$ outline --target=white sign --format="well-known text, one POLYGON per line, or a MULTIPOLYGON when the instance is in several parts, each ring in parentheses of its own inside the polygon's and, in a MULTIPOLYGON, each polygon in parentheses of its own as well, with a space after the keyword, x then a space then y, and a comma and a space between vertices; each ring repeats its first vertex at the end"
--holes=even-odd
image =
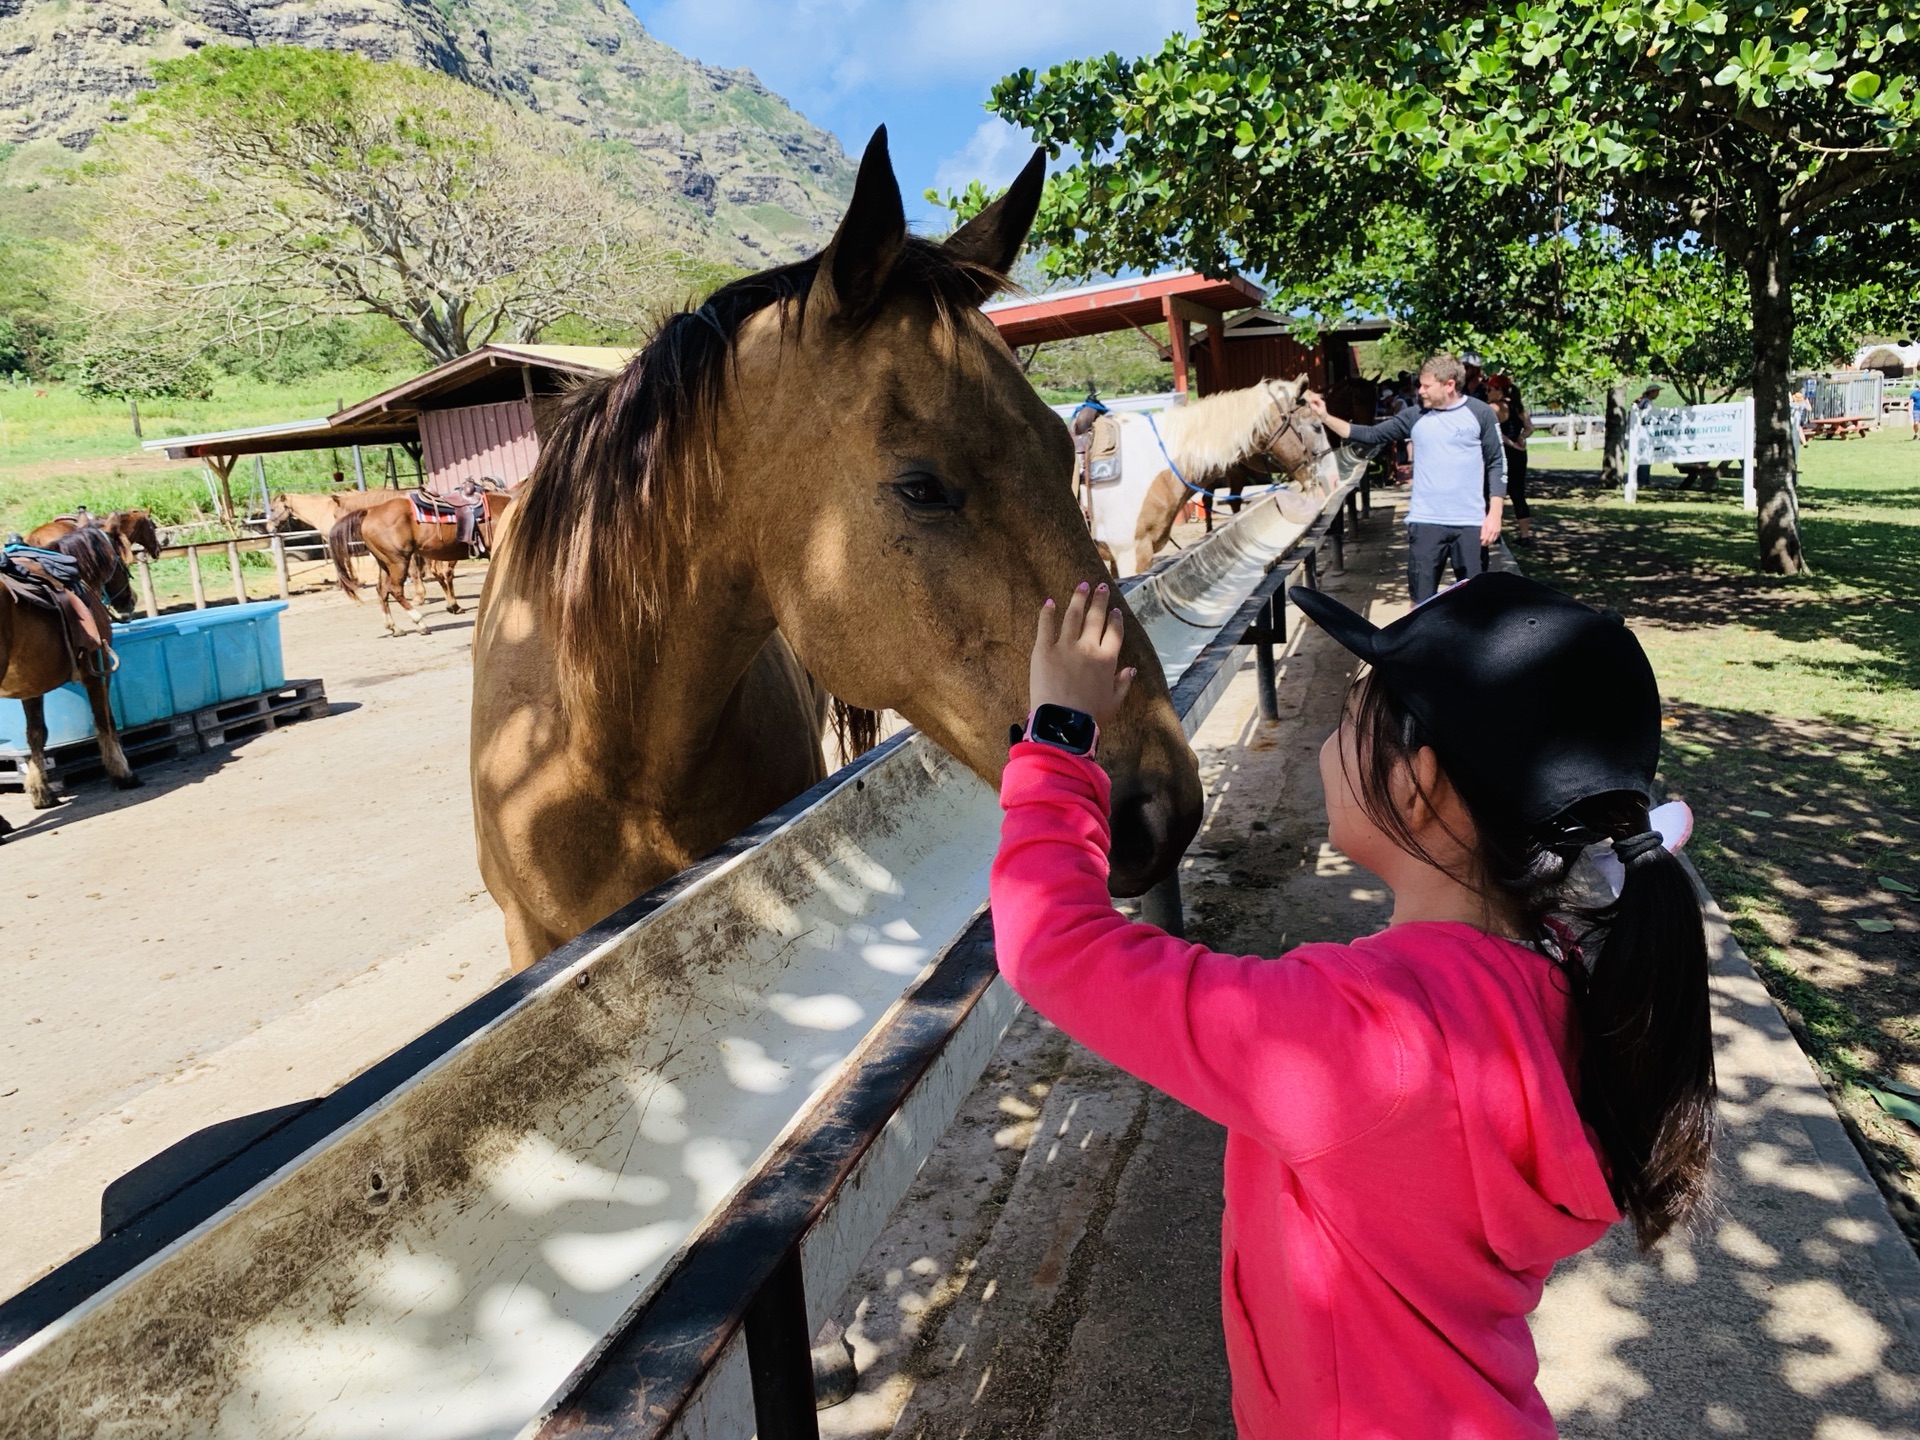
POLYGON ((1743 504, 1749 512, 1757 509, 1753 477, 1753 403, 1751 398, 1724 404, 1664 408, 1635 406, 1629 413, 1629 464, 1625 503, 1636 503, 1639 467, 1656 463, 1689 464, 1733 460, 1743 461, 1743 504))

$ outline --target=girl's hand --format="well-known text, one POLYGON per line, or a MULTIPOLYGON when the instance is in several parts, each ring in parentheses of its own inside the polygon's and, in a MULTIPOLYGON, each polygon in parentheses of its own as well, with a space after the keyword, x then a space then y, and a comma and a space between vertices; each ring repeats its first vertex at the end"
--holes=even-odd
POLYGON ((1061 614, 1050 597, 1041 611, 1030 667, 1030 707, 1051 703, 1084 712, 1104 729, 1117 713, 1137 672, 1135 668, 1117 669, 1122 644, 1123 616, 1119 607, 1109 605, 1109 587, 1105 582, 1092 589, 1083 581, 1061 614))

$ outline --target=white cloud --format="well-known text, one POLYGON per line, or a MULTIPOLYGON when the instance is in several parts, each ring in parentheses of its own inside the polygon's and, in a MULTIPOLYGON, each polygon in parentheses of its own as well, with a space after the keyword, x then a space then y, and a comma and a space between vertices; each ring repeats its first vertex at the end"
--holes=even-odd
POLYGON ((910 92, 921 86, 960 84, 985 88, 1010 70, 1112 51, 1135 55, 1153 49, 1171 32, 1194 26, 1193 0, 912 0, 657 0, 636 0, 639 17, 665 42, 708 62, 751 68, 771 87, 806 110, 828 107, 852 92, 910 92))
POLYGON ((935 173, 933 187, 943 193, 963 191, 970 181, 978 179, 991 194, 1009 184, 1031 157, 1034 145, 1024 131, 996 118, 981 123, 964 147, 941 161, 935 173))

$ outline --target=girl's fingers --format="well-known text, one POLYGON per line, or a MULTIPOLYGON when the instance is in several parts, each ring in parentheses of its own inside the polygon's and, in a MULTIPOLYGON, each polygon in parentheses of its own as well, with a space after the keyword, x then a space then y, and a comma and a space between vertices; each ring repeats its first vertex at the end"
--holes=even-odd
POLYGON ((1089 586, 1083 581, 1070 598, 1060 622, 1059 637, 1068 644, 1077 642, 1082 632, 1089 599, 1089 586))
POLYGON ((1109 609, 1106 616, 1105 630, 1100 640, 1100 650, 1102 654, 1117 659, 1122 647, 1124 622, 1123 613, 1119 607, 1115 606, 1109 609))
POLYGON ((1057 642, 1059 613, 1053 600, 1050 596, 1041 607, 1037 623, 1036 648, 1045 649, 1057 642))
POLYGON ((1083 647, 1092 650, 1097 650, 1106 621, 1108 586, 1103 583, 1096 587, 1088 598, 1088 603, 1078 638, 1083 647))
POLYGON ((1116 677, 1113 703, 1116 710, 1122 705, 1138 672, 1136 667, 1128 667, 1121 670, 1116 677))

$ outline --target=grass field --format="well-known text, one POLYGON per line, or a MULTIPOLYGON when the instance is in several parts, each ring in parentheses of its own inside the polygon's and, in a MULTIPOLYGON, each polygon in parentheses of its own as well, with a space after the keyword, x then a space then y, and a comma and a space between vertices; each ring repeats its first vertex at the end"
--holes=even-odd
MULTIPOLYGON (((184 523, 212 512, 202 467, 142 451, 126 402, 86 399, 68 386, 0 388, 0 534, 26 529, 83 503, 97 513, 136 506, 151 509, 164 524, 184 523)), ((291 387, 227 378, 206 401, 158 400, 141 403, 139 418, 147 440, 325 416, 344 399, 350 402, 381 390, 414 372, 380 373, 358 370, 319 375, 291 387)), ((336 467, 352 472, 347 454, 321 451, 263 457, 272 490, 323 488, 336 467)), ((232 475, 236 494, 256 485, 253 467, 244 461, 232 475)), ((385 475, 385 448, 364 452, 370 475, 385 475)), ((402 454, 398 462, 410 473, 412 463, 402 454)))
POLYGON ((1753 518, 1740 510, 1737 483, 1713 496, 1647 490, 1634 508, 1593 484, 1589 466, 1559 468, 1564 451, 1535 450, 1537 544, 1519 553, 1528 573, 1625 615, 1652 659, 1669 710, 1663 784, 1694 806, 1698 830, 1689 851, 1831 1087, 1913 1238, 1920 1239, 1920 1133, 1882 1112, 1866 1087, 1881 1077, 1920 1083, 1920 445, 1891 425, 1863 440, 1811 444, 1802 458, 1802 535, 1813 573, 1788 580, 1756 573, 1753 518))

